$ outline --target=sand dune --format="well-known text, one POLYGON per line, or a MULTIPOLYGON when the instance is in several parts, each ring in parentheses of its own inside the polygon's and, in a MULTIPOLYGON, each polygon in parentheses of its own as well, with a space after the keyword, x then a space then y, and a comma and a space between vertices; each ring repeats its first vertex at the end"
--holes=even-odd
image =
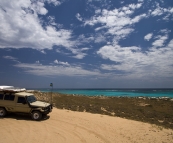
POLYGON ((67 110, 60 110, 54 108, 52 113, 49 114, 50 118, 38 122, 30 120, 30 117, 22 117, 18 115, 10 115, 6 118, 0 119, 0 143, 61 143, 115 143, 126 142, 133 143, 138 142, 142 143, 145 142, 160 143, 164 142, 169 143, 173 142, 173 130, 167 129, 153 125, 148 124, 116 117, 112 117, 103 115, 86 113, 69 111, 67 110))

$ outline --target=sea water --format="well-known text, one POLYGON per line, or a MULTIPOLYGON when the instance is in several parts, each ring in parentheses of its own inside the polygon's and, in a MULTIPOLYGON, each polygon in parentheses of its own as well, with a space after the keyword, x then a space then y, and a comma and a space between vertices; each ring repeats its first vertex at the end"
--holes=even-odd
POLYGON ((90 96, 101 96, 99 95, 106 96, 118 96, 135 97, 141 97, 139 96, 148 97, 168 97, 173 98, 173 89, 53 89, 49 88, 51 89, 39 89, 40 91, 45 92, 49 92, 51 91, 56 93, 56 92, 60 93, 69 94, 81 95, 90 96))

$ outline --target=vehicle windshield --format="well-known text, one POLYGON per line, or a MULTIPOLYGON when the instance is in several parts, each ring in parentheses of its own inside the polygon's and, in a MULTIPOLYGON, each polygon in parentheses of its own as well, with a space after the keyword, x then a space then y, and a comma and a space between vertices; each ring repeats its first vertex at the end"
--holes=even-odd
POLYGON ((37 100, 34 95, 30 95, 32 96, 27 96, 27 101, 30 103, 37 101, 37 100))

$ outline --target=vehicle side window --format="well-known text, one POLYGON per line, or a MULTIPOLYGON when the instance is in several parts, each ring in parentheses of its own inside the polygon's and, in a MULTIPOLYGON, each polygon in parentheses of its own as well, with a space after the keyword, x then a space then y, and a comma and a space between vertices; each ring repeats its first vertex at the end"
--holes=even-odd
POLYGON ((17 103, 26 103, 26 101, 24 97, 18 97, 18 99, 17 103))
POLYGON ((2 100, 4 95, 5 94, 0 93, 0 100, 2 100))
POLYGON ((14 101, 15 96, 13 95, 5 95, 4 100, 7 100, 14 101))

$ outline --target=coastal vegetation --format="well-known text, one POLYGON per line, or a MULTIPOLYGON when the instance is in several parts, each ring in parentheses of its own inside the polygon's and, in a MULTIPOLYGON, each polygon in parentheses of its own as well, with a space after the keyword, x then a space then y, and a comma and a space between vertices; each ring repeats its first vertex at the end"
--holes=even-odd
MULTIPOLYGON (((113 116, 140 121, 149 123, 162 127, 173 129, 173 99, 169 98, 160 98, 138 97, 116 97, 94 96, 72 95, 56 93, 52 93, 53 99, 53 106, 59 109, 65 109, 75 111, 83 112, 87 112, 106 115, 113 116)), ((46 93, 35 91, 34 94, 39 100, 46 101, 50 102, 50 99, 51 93, 46 93)))

